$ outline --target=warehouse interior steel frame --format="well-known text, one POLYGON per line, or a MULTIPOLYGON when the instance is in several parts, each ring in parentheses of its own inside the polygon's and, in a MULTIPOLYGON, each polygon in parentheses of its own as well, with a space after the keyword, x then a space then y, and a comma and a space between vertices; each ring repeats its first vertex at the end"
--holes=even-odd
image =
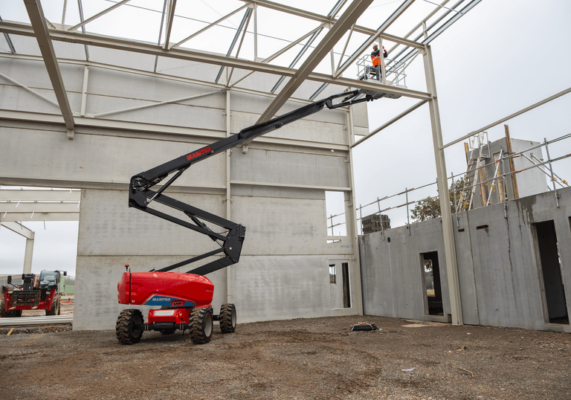
MULTIPOLYGON (((234 91, 272 98, 272 102, 260 116, 258 123, 272 118, 288 100, 305 104, 313 100, 330 84, 344 86, 350 89, 363 89, 416 99, 420 101, 364 138, 368 138, 425 104, 429 105, 439 193, 448 193, 447 176, 431 47, 431 42, 482 0, 460 0, 448 8, 449 0, 445 0, 438 4, 431 2, 436 8, 403 37, 388 34, 386 30, 405 13, 416 0, 404 0, 377 30, 358 25, 357 20, 368 8, 374 0, 338 0, 327 16, 265 0, 242 0, 244 5, 176 43, 170 40, 178 0, 164 0, 160 33, 156 44, 86 33, 85 25, 129 2, 125 0, 119 2, 91 17, 84 19, 81 0, 78 1, 81 22, 73 26, 65 25, 67 0, 64 4, 61 23, 50 22, 45 17, 39 0, 24 0, 31 24, 0 20, 0 28, 10 48, 10 53, 0 53, 0 57, 44 62, 55 93, 61 115, 0 110, 0 119, 28 121, 65 125, 68 139, 73 140, 76 126, 118 128, 160 133, 178 133, 182 128, 108 120, 101 118, 114 112, 86 115, 86 97, 90 66, 94 67, 201 85, 213 90, 205 93, 117 111, 118 112, 153 107, 222 92, 226 93, 227 136, 231 134, 229 128, 230 108, 230 93, 234 91), (389 51, 401 50, 390 62, 410 63, 419 55, 423 56, 427 91, 423 92, 392 85, 350 78, 342 76, 376 40, 382 44, 383 40, 396 44, 389 51), (258 6, 318 22, 319 26, 265 59, 258 58, 258 6), (188 41, 243 10, 244 14, 226 56, 180 47, 188 41), (89 57, 89 46, 93 46, 155 56, 154 72, 91 61, 89 57), (156 72, 158 57, 170 58, 221 66, 215 82, 188 78, 156 72), (80 112, 72 112, 58 64, 84 65, 84 77, 80 112), (257 72, 276 75, 279 80, 270 91, 255 90, 238 86, 241 81, 257 72), (52 45, 53 40, 83 45, 85 49, 85 60, 58 58, 52 45), (18 54, 9 35, 33 37, 37 40, 42 56, 18 54), (254 32, 254 61, 239 57, 248 27, 252 21, 254 32), (319 82, 322 86, 308 99, 291 97, 304 80, 319 82), (307 40, 289 67, 271 64, 272 60, 307 40), (346 50, 353 31, 369 36, 353 53, 344 60, 346 50), (339 62, 335 65, 333 47, 349 31, 349 35, 339 62), (317 65, 328 56, 331 57, 331 74, 313 72, 317 65), (235 81, 231 81, 235 68, 249 73, 235 81), (315 47, 310 46, 325 28, 327 32, 315 47), (427 22, 439 12, 443 13, 427 27, 427 22), (413 39, 408 38, 420 29, 420 35, 413 39), (288 79, 279 92, 275 93, 284 79, 288 79), (295 65, 312 49, 300 66, 295 65), (226 81, 218 83, 225 70, 226 81)), ((463 324, 452 222, 452 217, 443 196, 441 203, 448 282, 450 290, 452 324, 463 324)), ((294 146, 347 150, 350 168, 352 172, 351 148, 364 141, 355 142, 355 133, 350 122, 350 146, 295 141, 291 139, 257 138, 259 142, 279 142, 294 146)), ((56 103, 4 74, 0 74, 4 78, 51 103, 56 103)), ((353 214, 348 220, 353 225, 351 230, 354 249, 358 246, 355 218, 353 214)), ((230 165, 226 161, 226 198, 230 199, 230 165)), ((347 188, 354 206, 354 189, 351 177, 351 187, 347 188)), ((352 109, 347 109, 348 122, 352 120, 352 109)), ((226 202, 227 218, 230 218, 230 203, 226 202)), ((242 150, 245 154, 249 149, 246 143, 242 150)))

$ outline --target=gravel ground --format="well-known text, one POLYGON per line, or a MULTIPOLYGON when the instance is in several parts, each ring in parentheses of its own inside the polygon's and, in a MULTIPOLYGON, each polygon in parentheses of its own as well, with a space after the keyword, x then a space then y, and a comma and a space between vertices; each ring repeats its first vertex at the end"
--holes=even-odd
POLYGON ((128 346, 119 345, 113 331, 34 333, 14 333, 0 336, 0 398, 5 399, 246 399, 363 399, 571 399, 571 335, 561 333, 469 326, 455 327, 450 325, 374 317, 337 317, 239 324, 236 333, 222 335, 216 325, 212 341, 205 345, 192 345, 188 333, 166 336, 147 331, 138 345, 128 346), (373 332, 350 332, 350 325, 365 320, 383 329, 373 332))

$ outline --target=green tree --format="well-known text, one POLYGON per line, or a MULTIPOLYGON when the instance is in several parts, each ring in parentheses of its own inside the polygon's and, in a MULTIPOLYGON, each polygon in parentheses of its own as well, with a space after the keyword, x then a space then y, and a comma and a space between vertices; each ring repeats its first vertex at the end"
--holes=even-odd
MULTIPOLYGON (((441 217, 440 201, 439 197, 431 197, 430 196, 419 201, 415 207, 411 211, 411 216, 414 221, 423 221, 441 217)), ((450 188, 449 197, 450 205, 452 214, 456 212, 456 205, 461 196, 462 190, 465 186, 464 177, 454 183, 450 188), (454 196, 454 189, 456 192, 456 196, 454 196)))

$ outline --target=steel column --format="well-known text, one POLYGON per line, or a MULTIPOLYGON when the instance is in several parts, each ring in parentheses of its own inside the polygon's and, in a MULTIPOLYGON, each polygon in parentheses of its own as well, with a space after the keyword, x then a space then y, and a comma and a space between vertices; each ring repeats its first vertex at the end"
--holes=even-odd
POLYGON ((442 219, 444 242, 445 255, 452 321, 453 325, 463 325, 463 321, 459 282, 457 261, 451 211, 449 197, 449 190, 447 176, 444 150, 442 148, 442 134, 436 88, 434 69, 431 50, 430 46, 426 44, 424 52, 424 67, 428 91, 434 97, 429 102, 430 114, 434 149, 437 173, 437 179, 442 219))

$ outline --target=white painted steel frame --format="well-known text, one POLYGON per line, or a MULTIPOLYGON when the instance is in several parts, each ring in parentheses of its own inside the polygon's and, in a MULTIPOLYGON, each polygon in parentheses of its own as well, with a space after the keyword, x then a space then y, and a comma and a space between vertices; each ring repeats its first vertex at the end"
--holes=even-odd
POLYGON ((74 133, 74 121, 73 116, 59 67, 57 59, 50 37, 50 32, 47 25, 40 2, 39 0, 26 0, 24 1, 31 23, 31 27, 36 38, 49 76, 62 114, 67 131, 68 138, 73 139, 74 133))
POLYGON ((1 225, 6 228, 19 235, 23 236, 26 240, 24 260, 23 271, 24 274, 27 274, 31 273, 32 264, 35 233, 31 230, 18 222, 13 222, 5 221, 0 214, 1 225))
POLYGON ((354 0, 312 52, 277 96, 259 118, 257 123, 265 122, 272 118, 286 102, 287 100, 299 87, 341 38, 367 9, 374 0, 354 0))
MULTIPOLYGON (((297 73, 296 69, 236 58, 184 49, 176 49, 166 50, 153 44, 145 43, 90 34, 54 30, 50 31, 52 40, 68 42, 115 49, 184 60, 224 66, 236 67, 236 68, 292 77, 297 73)), ((368 89, 408 97, 420 99, 431 99, 431 94, 408 89, 340 77, 335 79, 330 75, 312 72, 307 76, 308 80, 324 83, 328 83, 360 89, 368 89)), ((26 24, 7 22, 0 22, 0 32, 28 36, 34 36, 33 29, 26 24)))

